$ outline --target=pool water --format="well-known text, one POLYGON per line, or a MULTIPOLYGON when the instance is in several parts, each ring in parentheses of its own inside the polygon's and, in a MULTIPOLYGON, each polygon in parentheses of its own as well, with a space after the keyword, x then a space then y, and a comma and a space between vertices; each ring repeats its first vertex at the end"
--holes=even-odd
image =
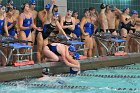
POLYGON ((0 93, 140 93, 140 64, 132 64, 134 65, 129 65, 121 67, 102 68, 102 69, 95 70, 91 70, 83 71, 81 74, 77 75, 70 75, 70 74, 51 76, 45 76, 44 78, 38 79, 27 79, 22 81, 18 81, 3 83, 0 84, 0 93))

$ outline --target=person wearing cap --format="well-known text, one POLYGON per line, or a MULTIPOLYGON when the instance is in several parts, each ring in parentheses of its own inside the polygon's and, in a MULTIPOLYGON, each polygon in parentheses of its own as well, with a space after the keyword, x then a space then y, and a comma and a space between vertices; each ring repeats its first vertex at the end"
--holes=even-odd
POLYGON ((117 33, 115 27, 116 15, 121 15, 121 14, 120 10, 114 7, 115 6, 107 5, 106 10, 106 15, 108 23, 108 29, 112 35, 117 35, 117 33))
POLYGON ((136 31, 140 31, 140 21, 139 14, 137 10, 132 10, 131 12, 131 16, 134 20, 135 18, 136 24, 136 31))
MULTIPOLYGON (((30 0, 29 5, 30 3, 30 8, 32 15, 33 13, 34 24, 36 25, 37 12, 35 9, 36 5, 36 1, 34 0, 30 0)), ((32 40, 34 45, 36 34, 36 32, 33 28, 31 31, 32 35, 32 40)))
POLYGON ((13 16, 14 10, 12 8, 8 8, 7 13, 7 23, 9 35, 15 37, 13 38, 17 38, 17 32, 15 28, 16 28, 17 20, 16 22, 16 18, 15 20, 13 16))
MULTIPOLYGON (((58 6, 56 5, 54 5, 52 11, 52 13, 58 12, 59 13, 58 9, 58 6)), ((54 35, 59 34, 59 30, 57 29, 56 28, 54 32, 53 30, 53 33, 54 35)), ((61 15, 59 14, 58 19, 58 20, 60 23, 61 15)))
POLYGON ((30 0, 29 5, 30 3, 30 8, 31 12, 33 15, 34 21, 36 25, 37 12, 35 9, 36 5, 36 1, 34 0, 30 0))
POLYGON ((41 62, 41 58, 42 54, 41 56, 42 48, 42 47, 47 45, 48 43, 48 39, 52 32, 53 32, 57 27, 62 34, 63 32, 63 35, 67 38, 65 39, 69 39, 62 28, 58 20, 59 14, 58 12, 55 12, 52 17, 53 18, 48 19, 48 21, 46 21, 43 28, 43 32, 39 33, 41 32, 38 33, 37 38, 37 47, 38 45, 37 53, 38 51, 37 56, 38 62, 41 62))
POLYGON ((105 12, 106 10, 106 5, 102 3, 100 6, 101 12, 100 10, 99 17, 99 22, 101 27, 99 28, 101 28, 100 31, 100 32, 104 32, 104 33, 108 32, 108 22, 107 17, 105 12))
MULTIPOLYGON (((6 15, 5 6, 0 5, 0 35, 5 36, 9 36, 7 25, 6 15)), ((0 54, 0 65, 5 66, 6 66, 6 61, 3 55, 2 57, 0 54)), ((7 54, 7 49, 5 48, 3 48, 2 51, 6 56, 7 54)))
POLYGON ((9 8, 11 8, 15 10, 13 12, 15 13, 13 15, 15 19, 18 19, 19 15, 19 10, 17 10, 14 4, 13 0, 8 0, 6 7, 9 8))
POLYGON ((67 66, 71 67, 70 70, 74 70, 72 71, 76 72, 80 71, 80 63, 72 57, 75 53, 73 53, 77 51, 76 50, 74 46, 72 45, 69 46, 69 47, 63 44, 59 43, 57 43, 49 42, 49 44, 43 47, 43 51, 45 59, 44 57, 43 62, 49 62, 51 61, 56 62, 62 60, 60 61, 64 61, 64 62, 67 66))
MULTIPOLYGON (((105 12, 106 10, 106 5, 102 3, 100 6, 100 10, 101 8, 99 15, 99 19, 100 29, 100 33, 107 33, 108 31, 108 22, 107 17, 105 12)), ((103 53, 104 49, 103 47, 99 42, 97 38, 96 41, 98 48, 97 46, 98 50, 99 56, 103 56, 105 54, 103 53)))
POLYGON ((42 23, 42 26, 44 26, 44 25, 48 18, 49 20, 50 18, 53 14, 52 13, 53 8, 56 2, 56 0, 52 0, 51 3, 52 4, 47 4, 44 9, 45 10, 39 11, 38 16, 42 23))
POLYGON ((69 9, 68 8, 66 15, 67 16, 62 17, 61 20, 61 25, 64 30, 66 34, 72 37, 73 30, 75 29, 75 18, 72 17, 73 11, 69 9))
POLYGON ((84 39, 85 45, 86 50, 84 52, 84 56, 91 57, 93 57, 93 51, 95 48, 93 44, 93 42, 95 42, 94 38, 92 37, 94 33, 94 26, 91 21, 89 10, 90 9, 85 9, 84 12, 84 16, 81 21, 80 26, 80 27, 82 34, 82 38, 84 39))
POLYGON ((38 16, 41 22, 42 22, 42 26, 43 26, 45 22, 48 15, 48 12, 51 6, 50 4, 47 4, 44 9, 38 12, 38 16))
MULTIPOLYGON (((136 23, 139 22, 140 22, 140 19, 138 17, 138 12, 136 10, 132 10, 131 13, 131 17, 132 21, 131 22, 130 29, 129 33, 135 33, 137 28, 136 23)), ((138 49, 138 45, 137 42, 133 39, 135 38, 131 38, 131 34, 128 34, 127 39, 128 44, 128 48, 129 52, 136 52, 138 51, 137 47, 138 49)))
POLYGON ((131 16, 129 14, 130 11, 129 8, 125 8, 124 10, 123 8, 123 12, 120 17, 121 27, 121 37, 122 35, 124 40, 125 38, 125 41, 130 30, 131 20, 132 22, 131 16))
POLYGON ((139 22, 140 22, 140 18, 138 18, 138 12, 136 10, 132 10, 131 13, 131 19, 132 19, 131 23, 131 27, 129 32, 131 33, 135 33, 136 31, 136 23, 139 22))

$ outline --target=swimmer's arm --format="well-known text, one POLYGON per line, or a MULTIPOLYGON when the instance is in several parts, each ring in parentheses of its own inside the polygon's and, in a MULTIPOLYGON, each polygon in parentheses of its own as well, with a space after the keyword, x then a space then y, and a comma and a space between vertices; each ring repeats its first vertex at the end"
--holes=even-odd
POLYGON ((23 20, 24 16, 21 14, 19 17, 19 27, 21 31, 24 30, 30 29, 30 27, 24 27, 23 24, 23 20))
POLYGON ((120 20, 121 18, 121 22, 123 22, 125 24, 129 23, 131 20, 132 19, 128 19, 127 22, 125 18, 122 14, 120 20))
POLYGON ((116 8, 114 9, 118 12, 116 13, 119 14, 117 13, 122 14, 122 11, 120 9, 116 8))
POLYGON ((136 18, 136 20, 135 18, 136 22, 140 22, 140 18, 136 18))
POLYGON ((71 27, 69 26, 65 26, 63 25, 65 20, 65 17, 62 17, 60 21, 61 27, 64 29, 71 27))
POLYGON ((34 22, 35 26, 37 22, 36 21, 36 20, 38 13, 39 12, 35 11, 34 22))
POLYGON ((68 40, 70 39, 68 37, 62 28, 59 22, 57 20, 56 25, 58 28, 63 34, 67 39, 68 40))
POLYGON ((7 25, 7 19, 5 17, 4 29, 6 33, 6 36, 9 36, 7 25))
POLYGON ((84 26, 86 22, 86 19, 84 18, 83 17, 80 24, 80 28, 83 35, 87 35, 86 34, 84 30, 84 26))
MULTIPOLYGON (((79 66, 71 63, 69 62, 68 61, 66 57, 71 56, 67 54, 69 53, 65 53, 68 51, 66 51, 61 53, 62 57, 62 58, 67 66, 75 68, 79 68, 79 66)), ((65 49, 67 49, 66 47, 65 49)))
POLYGON ((47 14, 46 12, 45 17, 43 17, 42 12, 41 10, 38 14, 39 19, 41 20, 42 24, 45 22, 45 18, 47 18, 47 14))
POLYGON ((34 18, 32 16, 32 23, 31 27, 36 30, 38 30, 38 29, 34 23, 34 18))
POLYGON ((57 0, 51 0, 52 4, 51 2, 51 6, 49 10, 48 15, 45 20, 45 22, 47 21, 51 22, 50 21, 53 15, 52 12, 54 5, 56 1, 57 0))

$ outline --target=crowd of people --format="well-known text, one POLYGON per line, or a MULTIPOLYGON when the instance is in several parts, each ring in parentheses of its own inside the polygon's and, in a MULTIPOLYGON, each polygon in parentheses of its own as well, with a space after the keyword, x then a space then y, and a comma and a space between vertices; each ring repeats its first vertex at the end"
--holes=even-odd
MULTIPOLYGON (((61 42, 52 42, 50 36, 54 36, 58 34, 62 34, 68 41, 71 37, 76 38, 81 38, 85 44, 84 49, 85 47, 84 56, 91 57, 96 56, 96 46, 98 46, 98 52, 100 56, 104 55, 103 50, 104 50, 102 45, 98 43, 94 36, 95 34, 104 33, 110 33, 113 35, 119 35, 123 37, 126 41, 129 34, 130 33, 135 33, 139 28, 140 24, 140 20, 138 17, 138 13, 135 9, 130 12, 130 10, 128 7, 123 9, 122 11, 114 6, 113 5, 109 5, 101 4, 100 7, 100 11, 97 11, 96 8, 92 7, 85 9, 83 13, 83 17, 82 20, 78 19, 78 12, 70 9, 68 9, 66 14, 65 16, 61 16, 59 12, 58 7, 55 0, 51 0, 51 4, 47 4, 44 9, 40 11, 36 11, 35 9, 36 5, 36 1, 34 0, 29 0, 29 2, 22 4, 21 9, 23 11, 19 12, 16 8, 13 1, 9 0, 6 6, 0 5, 0 35, 7 36, 12 36, 17 39, 23 40, 32 41, 31 46, 34 46, 34 43, 37 42, 37 63, 51 61, 56 61, 63 60, 67 66, 78 69, 79 71, 80 67, 80 66, 79 62, 72 57, 74 51, 74 47, 65 45, 66 44, 61 44, 61 42), (37 27, 37 20, 36 22, 37 16, 41 22, 42 27, 37 27)), ((6 66, 5 60, 1 60, 1 64, 2 66, 6 66)))

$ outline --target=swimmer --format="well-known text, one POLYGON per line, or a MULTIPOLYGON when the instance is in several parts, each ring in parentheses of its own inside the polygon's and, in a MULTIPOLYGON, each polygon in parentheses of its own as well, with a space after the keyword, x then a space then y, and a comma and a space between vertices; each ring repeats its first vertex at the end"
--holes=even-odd
POLYGON ((61 20, 61 25, 64 30, 66 34, 72 37, 72 34, 75 28, 75 18, 72 17, 73 11, 69 9, 68 8, 66 16, 62 17, 61 20))
POLYGON ((89 9, 85 9, 84 12, 84 16, 81 21, 80 26, 80 27, 82 34, 82 38, 85 39, 84 43, 85 41, 85 46, 86 50, 84 51, 84 55, 88 57, 91 57, 96 54, 93 54, 93 50, 95 50, 95 45, 96 47, 95 43, 96 45, 95 40, 92 36, 94 33, 94 26, 91 22, 90 13, 89 14, 89 9))
POLYGON ((43 32, 42 33, 38 33, 37 38, 37 47, 38 45, 37 53, 38 51, 37 56, 38 62, 41 62, 41 59, 42 47, 47 45, 48 43, 48 38, 53 31, 54 31, 57 27, 62 34, 63 32, 63 35, 67 38, 65 39, 69 40, 68 36, 66 35, 60 24, 58 20, 58 16, 59 16, 58 12, 55 12, 51 18, 46 21, 44 27, 43 28, 43 32))
POLYGON ((19 26, 20 30, 19 35, 20 33, 20 38, 21 40, 32 41, 31 30, 32 28, 38 30, 38 31, 42 31, 43 30, 37 27, 36 26, 34 23, 34 21, 32 13, 30 11, 29 5, 30 4, 26 3, 22 5, 22 11, 24 11, 20 14, 19 19, 19 26))

